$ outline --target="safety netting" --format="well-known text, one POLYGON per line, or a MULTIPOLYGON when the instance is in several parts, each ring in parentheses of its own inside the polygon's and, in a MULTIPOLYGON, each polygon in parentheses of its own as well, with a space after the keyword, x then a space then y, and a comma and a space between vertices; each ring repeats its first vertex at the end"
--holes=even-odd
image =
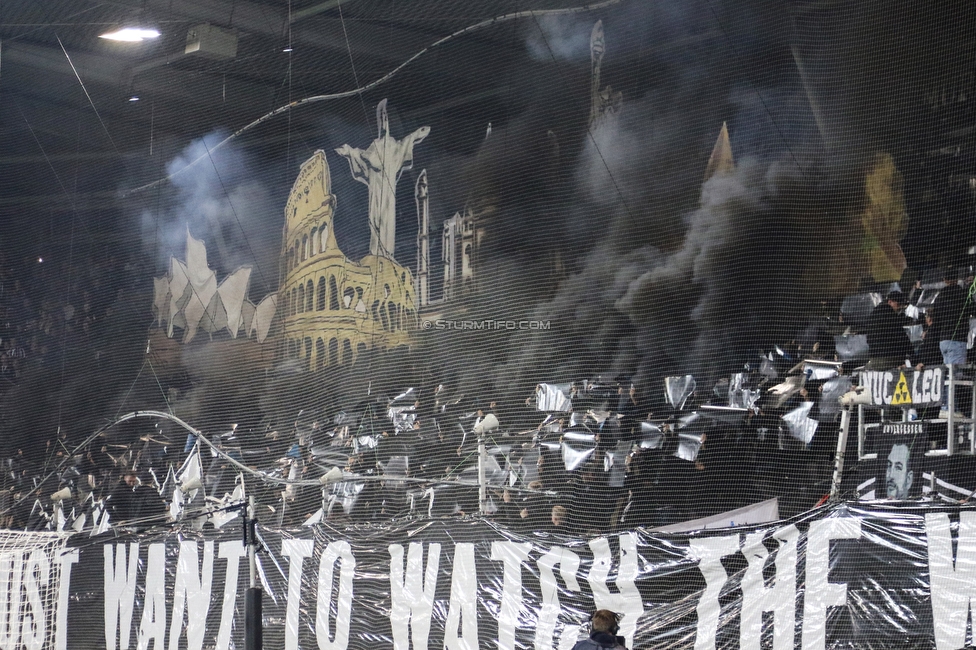
MULTIPOLYGON (((0 524, 11 532, 0 548, 0 574, 32 580, 0 604, 33 615, 17 634, 28 649, 56 643, 35 616, 63 611, 48 586, 80 557, 62 549, 66 539, 112 568, 113 617, 132 618, 140 649, 200 647, 204 628, 166 618, 166 608, 206 601, 217 611, 222 588, 182 564, 245 557, 234 543, 249 503, 269 542, 262 560, 286 647, 338 648, 371 639, 367 618, 329 619, 345 602, 341 577, 333 609, 295 604, 322 587, 287 575, 320 558, 329 583, 372 553, 408 544, 407 578, 392 587, 412 624, 413 646, 426 644, 431 612, 452 622, 451 650, 483 645, 487 611, 503 626, 518 618, 510 570, 543 534, 563 541, 541 550, 536 638, 498 631, 499 647, 570 648, 578 629, 553 613, 554 566, 562 572, 559 589, 611 563, 619 590, 590 586, 582 591, 627 612, 627 643, 715 646, 786 647, 789 616, 810 616, 811 630, 844 603, 824 576, 822 606, 776 609, 761 582, 790 569, 773 556, 806 551, 807 517, 821 517, 853 540, 841 502, 966 502, 976 490, 976 380, 966 358, 976 331, 972 131, 974 9, 962 2, 933 8, 900 3, 765 2, 535 1, 228 2, 208 10, 152 0, 70 9, 69 2, 0 8, 0 110, 31 150, 2 163, 19 173, 0 181, 0 457, 0 524), (706 561, 704 603, 666 623, 637 622, 658 575, 628 596, 618 573, 667 562, 670 546, 653 535, 768 523, 768 532, 697 539, 676 553, 706 561), (105 25, 132 23, 137 15, 157 22, 163 44, 125 69, 123 91, 93 57, 116 53, 90 44, 105 25), (741 615, 755 630, 724 629, 723 559, 743 550, 741 615), (50 81, 30 87, 40 50, 63 72, 53 110, 50 81), (437 574, 429 549, 450 539, 455 582, 437 574), (505 562, 504 575, 465 582, 457 573, 505 562), (399 539, 426 531, 428 579, 423 577, 424 552, 399 539), (28 189, 36 176, 47 176, 46 195, 28 189), (771 559, 758 570, 749 551, 771 559), (502 590, 500 605, 482 594, 502 590)), ((925 638, 924 647, 954 648, 972 640, 971 632, 856 635, 849 621, 811 643, 878 645, 925 638)), ((219 648, 239 637, 218 618, 204 626, 219 648)), ((573 625, 594 602, 573 596, 573 625)), ((386 612, 387 602, 369 595, 362 606, 386 612)), ((407 650, 406 631, 388 637, 407 650)), ((671 588, 676 603, 694 591, 671 588)))

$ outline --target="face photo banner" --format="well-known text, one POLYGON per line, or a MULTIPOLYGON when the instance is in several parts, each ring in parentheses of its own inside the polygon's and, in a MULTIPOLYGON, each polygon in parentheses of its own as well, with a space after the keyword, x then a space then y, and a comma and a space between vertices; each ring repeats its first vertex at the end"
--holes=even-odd
MULTIPOLYGON (((827 506, 800 518, 759 526, 670 535, 627 532, 585 540, 548 534, 512 535, 484 520, 414 521, 384 528, 302 529, 291 534, 261 529, 266 549, 259 556, 259 581, 264 590, 264 641, 266 648, 339 650, 369 648, 401 650, 567 650, 587 633, 589 614, 597 607, 622 613, 620 632, 629 648, 882 648, 905 647, 955 650, 970 639, 969 601, 976 596, 976 508, 874 503, 827 506)), ((18 534, 5 537, 0 562, 0 640, 9 648, 187 650, 243 648, 244 594, 248 584, 247 552, 239 536, 226 529, 218 533, 162 531, 100 538, 18 534)))
POLYGON ((885 423, 881 425, 881 436, 877 443, 879 452, 879 479, 882 489, 875 494, 878 498, 899 499, 916 498, 921 495, 923 469, 925 464, 925 451, 929 445, 923 422, 917 421, 902 423, 885 423))

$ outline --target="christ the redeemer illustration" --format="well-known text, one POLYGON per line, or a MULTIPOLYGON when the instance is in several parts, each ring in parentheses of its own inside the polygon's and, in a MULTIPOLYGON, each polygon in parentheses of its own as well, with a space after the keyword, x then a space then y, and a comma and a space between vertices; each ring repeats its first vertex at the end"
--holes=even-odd
POLYGON ((386 106, 388 100, 384 99, 377 106, 378 138, 365 150, 353 148, 347 144, 337 148, 336 152, 349 160, 353 177, 368 186, 369 198, 370 254, 393 258, 395 248, 396 214, 396 186, 402 171, 412 167, 414 145, 422 141, 430 133, 430 127, 423 126, 399 141, 390 135, 386 106))

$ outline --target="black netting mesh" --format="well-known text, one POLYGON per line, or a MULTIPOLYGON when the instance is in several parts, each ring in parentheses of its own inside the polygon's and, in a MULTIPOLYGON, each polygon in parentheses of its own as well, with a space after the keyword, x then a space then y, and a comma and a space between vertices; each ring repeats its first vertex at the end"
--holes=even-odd
POLYGON ((576 536, 674 524, 776 499, 779 517, 805 512, 830 494, 842 420, 840 397, 865 380, 858 368, 895 372, 867 382, 887 409, 853 408, 844 469, 834 496, 862 497, 885 472, 885 423, 923 421, 908 449, 928 463, 898 496, 970 493, 971 387, 945 389, 944 353, 965 364, 973 268, 973 11, 968 4, 693 1, 677 3, 618 0, 577 8, 569 2, 250 2, 209 8, 183 3, 5 3, 0 9, 3 172, 0 176, 2 513, 7 527, 20 530, 223 523, 224 509, 253 494, 266 525, 385 522, 403 518, 486 516, 518 531, 567 530, 576 536), (95 38, 107 27, 142 18, 160 27, 161 39, 136 51, 95 38))

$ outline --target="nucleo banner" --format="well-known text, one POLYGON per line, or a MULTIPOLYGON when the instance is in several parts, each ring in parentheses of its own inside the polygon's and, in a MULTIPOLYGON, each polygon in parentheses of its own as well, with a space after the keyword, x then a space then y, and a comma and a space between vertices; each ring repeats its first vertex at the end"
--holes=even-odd
POLYGON ((920 370, 906 369, 883 371, 865 371, 860 374, 860 385, 867 388, 873 406, 892 406, 913 407, 938 405, 941 401, 947 372, 945 366, 933 366, 920 370))
MULTIPOLYGON (((480 520, 412 521, 389 527, 318 528, 287 532, 261 529, 266 548, 259 556, 259 579, 264 591, 264 647, 291 650, 393 649, 398 650, 567 650, 587 632, 586 623, 593 608, 607 608, 623 614, 621 632, 630 648, 746 648, 931 648, 955 650, 972 638, 969 607, 976 594, 976 508, 878 503, 840 504, 774 524, 678 535, 652 535, 637 531, 584 539, 545 534, 516 535, 480 520)), ((244 647, 244 593, 248 583, 248 562, 240 536, 226 530, 219 533, 163 531, 99 538, 81 536, 52 541, 50 536, 6 535, 0 567, 0 646, 11 649, 222 650, 244 647)))

